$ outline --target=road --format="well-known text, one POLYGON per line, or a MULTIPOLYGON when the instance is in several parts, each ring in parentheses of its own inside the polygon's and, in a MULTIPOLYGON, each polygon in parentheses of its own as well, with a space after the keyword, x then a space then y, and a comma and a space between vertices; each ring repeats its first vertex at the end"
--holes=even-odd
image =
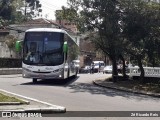
MULTIPOLYGON (((32 83, 31 79, 26 79, 21 77, 21 75, 1 75, 0 78, 0 89, 3 89, 15 93, 47 102, 52 104, 66 107, 67 112, 68 111, 160 111, 160 98, 156 98, 143 95, 134 94, 132 93, 122 92, 115 90, 108 89, 99 87, 92 84, 92 80, 99 78, 103 78, 108 76, 110 75, 99 73, 95 73, 97 74, 79 74, 77 79, 71 79, 64 83, 60 83, 56 81, 55 82, 51 81, 38 81, 37 85, 32 83)), ((115 120, 118 118, 104 118, 102 119, 108 120, 113 119, 111 120, 115 120)))

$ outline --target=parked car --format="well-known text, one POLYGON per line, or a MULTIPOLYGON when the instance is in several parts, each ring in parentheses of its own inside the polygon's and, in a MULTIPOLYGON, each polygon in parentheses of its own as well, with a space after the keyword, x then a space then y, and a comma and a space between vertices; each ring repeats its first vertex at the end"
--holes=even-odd
POLYGON ((112 73, 112 66, 106 66, 105 68, 104 66, 103 73, 103 74, 106 73, 112 73))
POLYGON ((79 73, 90 73, 90 66, 86 66, 81 68, 80 67, 79 73))
POLYGON ((105 66, 105 65, 104 61, 93 61, 94 65, 94 72, 97 73, 95 72, 99 72, 103 71, 103 70, 105 66))

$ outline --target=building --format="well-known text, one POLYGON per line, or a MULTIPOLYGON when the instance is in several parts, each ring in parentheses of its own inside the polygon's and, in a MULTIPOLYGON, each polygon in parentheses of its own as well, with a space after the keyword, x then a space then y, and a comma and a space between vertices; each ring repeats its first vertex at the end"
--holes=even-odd
MULTIPOLYGON (((0 30, 0 57, 9 58, 11 57, 16 58, 18 57, 15 51, 8 48, 7 45, 8 44, 5 44, 6 39, 4 38, 8 35, 12 35, 14 36, 19 40, 23 40, 24 38, 25 31, 32 28, 60 28, 60 26, 59 24, 55 23, 55 21, 47 20, 48 19, 39 18, 41 19, 36 19, 32 20, 19 24, 13 24, 6 27, 8 29, 4 29, 0 30)), ((63 29, 67 31, 72 37, 79 46, 79 39, 78 35, 69 29, 65 28, 66 27, 61 27, 63 29)))
POLYGON ((10 34, 11 34, 18 37, 19 40, 23 40, 24 36, 26 30, 33 28, 59 28, 59 25, 53 22, 46 19, 40 18, 41 19, 36 19, 32 20, 19 24, 17 24, 9 25, 8 28, 10 30, 10 34))

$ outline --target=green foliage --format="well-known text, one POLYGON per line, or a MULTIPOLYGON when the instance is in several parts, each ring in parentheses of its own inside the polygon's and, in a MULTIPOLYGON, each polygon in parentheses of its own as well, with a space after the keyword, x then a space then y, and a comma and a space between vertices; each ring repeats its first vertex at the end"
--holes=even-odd
POLYGON ((107 55, 109 56, 112 61, 113 65, 113 75, 117 75, 116 56, 117 41, 119 37, 120 31, 120 27, 119 23, 120 13, 119 9, 117 7, 119 3, 119 1, 117 0, 80 0, 82 1, 76 0, 69 0, 69 2, 71 6, 71 8, 73 8, 77 11, 79 11, 79 15, 81 19, 78 21, 82 23, 81 24, 83 28, 87 28, 87 31, 91 31, 92 32, 91 36, 93 44, 94 42, 95 44, 95 46, 100 49, 107 55), (79 10, 77 9, 80 8, 79 10))
POLYGON ((22 66, 22 60, 20 59, 15 58, 17 59, 14 58, 0 58, 0 68, 21 68, 22 66))
POLYGON ((0 25, 6 26, 4 25, 12 23, 18 23, 23 22, 23 21, 28 19, 32 19, 32 17, 38 16, 40 12, 38 12, 42 10, 39 9, 41 8, 41 4, 40 4, 39 0, 1 0, 0 3, 0 25), (29 13, 28 11, 27 13, 28 9, 30 9, 29 13), (3 20, 4 22, 1 21, 3 20), (25 11, 24 9, 25 7, 25 11))
POLYGON ((127 55, 135 57, 138 61, 138 65, 140 66, 141 70, 141 74, 143 74, 143 69, 142 62, 149 62, 155 65, 159 62, 160 54, 160 48, 159 44, 160 40, 160 4, 153 2, 147 2, 143 0, 133 0, 129 1, 123 0, 69 0, 70 6, 78 13, 78 17, 84 18, 79 20, 82 24, 81 28, 87 28, 88 31, 91 31, 89 38, 94 43, 97 48, 101 49, 104 53, 110 57, 114 65, 117 58, 122 55, 127 55))
POLYGON ((99 1, 95 0, 89 1, 91 0, 80 0, 82 1, 74 0, 69 0, 71 5, 71 8, 73 8, 77 11, 78 7, 82 8, 79 11, 79 17, 80 15, 82 19, 79 20, 80 23, 81 21, 81 27, 86 28, 90 31, 91 31, 95 32, 93 34, 97 32, 99 37, 98 41, 100 41, 95 44, 97 45, 104 50, 105 49, 109 50, 111 46, 113 47, 117 38, 119 34, 120 30, 118 23, 119 17, 118 9, 116 9, 116 4, 117 6, 118 2, 117 0, 112 1, 110 0, 101 0, 99 1))
POLYGON ((40 12, 42 12, 41 6, 43 5, 41 5, 39 0, 25 0, 25 13, 24 13, 28 20, 29 19, 30 19, 37 16, 40 16, 40 12), (27 10, 29 7, 30 11, 28 13, 27 10))
POLYGON ((65 19, 66 20, 70 22, 71 23, 75 23, 76 24, 79 31, 84 33, 85 32, 84 21, 83 16, 79 14, 78 13, 75 8, 72 7, 68 8, 63 6, 62 9, 63 10, 57 10, 55 14, 55 15, 58 21, 59 20, 60 21, 65 19))
POLYGON ((17 39, 15 36, 11 35, 8 35, 4 38, 6 39, 5 42, 7 45, 9 49, 11 49, 15 48, 15 44, 17 39))
POLYGON ((8 20, 1 19, 3 18, 1 16, 0 18, 0 27, 1 29, 5 27, 4 26, 8 25, 8 20))
POLYGON ((160 5, 157 3, 148 3, 143 1, 135 0, 134 2, 126 1, 124 1, 122 5, 123 7, 123 19, 122 17, 123 23, 123 30, 122 34, 125 39, 124 44, 129 47, 124 49, 127 50, 125 51, 132 55, 137 56, 141 56, 143 60, 146 56, 147 55, 149 59, 149 61, 153 63, 157 57, 159 45, 160 23, 159 18, 160 20, 160 13, 159 8, 160 10, 160 5))
POLYGON ((15 10, 16 9, 14 5, 13 6, 13 1, 15 0, 10 1, 12 0, 1 0, 0 5, 0 15, 2 19, 7 20, 10 22, 12 22, 12 19, 14 19, 14 17, 13 13, 15 10))

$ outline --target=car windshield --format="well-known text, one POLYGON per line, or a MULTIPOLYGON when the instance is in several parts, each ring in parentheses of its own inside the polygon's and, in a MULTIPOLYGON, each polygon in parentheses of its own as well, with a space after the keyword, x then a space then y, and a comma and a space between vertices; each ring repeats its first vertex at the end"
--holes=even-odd
POLYGON ((24 63, 32 65, 34 64, 51 65, 58 65, 63 63, 63 52, 62 48, 63 40, 63 35, 61 33, 51 32, 28 32, 27 34, 26 32, 24 43, 23 59, 24 63))
POLYGON ((112 69, 112 66, 106 66, 105 69, 112 69))
POLYGON ((94 63, 95 66, 100 66, 98 65, 103 66, 104 66, 104 63, 94 63))

